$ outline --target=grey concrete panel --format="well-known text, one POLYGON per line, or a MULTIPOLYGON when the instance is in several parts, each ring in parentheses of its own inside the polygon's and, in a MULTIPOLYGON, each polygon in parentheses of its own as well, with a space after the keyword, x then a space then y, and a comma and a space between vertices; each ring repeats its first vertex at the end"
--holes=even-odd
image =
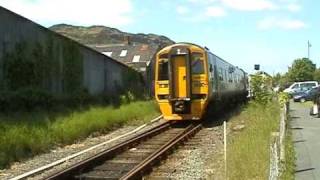
MULTIPOLYGON (((64 62, 63 49, 65 43, 72 43, 76 45, 83 57, 83 86, 88 89, 90 94, 112 94, 115 90, 115 82, 122 88, 126 88, 122 82, 122 76, 127 71, 129 67, 88 47, 87 47, 54 32, 8 10, 0 6, 0 20, 1 24, 0 29, 0 81, 4 83, 3 74, 3 67, 2 69, 3 59, 2 57, 5 52, 10 52, 14 49, 16 44, 24 41, 29 42, 39 43, 46 47, 46 43, 51 42, 52 44, 52 49, 54 53, 54 61, 59 64, 59 71, 55 76, 50 78, 48 87, 51 92, 60 93, 63 91, 63 86, 62 71, 64 62)), ((0 87, 1 89, 1 82, 0 87)))

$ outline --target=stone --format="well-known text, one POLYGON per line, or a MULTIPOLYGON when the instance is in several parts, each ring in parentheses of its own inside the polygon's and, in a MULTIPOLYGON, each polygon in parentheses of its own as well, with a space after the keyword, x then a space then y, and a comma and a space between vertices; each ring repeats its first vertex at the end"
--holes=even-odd
POLYGON ((245 128, 245 125, 241 124, 239 125, 237 125, 231 129, 234 131, 240 131, 245 128))

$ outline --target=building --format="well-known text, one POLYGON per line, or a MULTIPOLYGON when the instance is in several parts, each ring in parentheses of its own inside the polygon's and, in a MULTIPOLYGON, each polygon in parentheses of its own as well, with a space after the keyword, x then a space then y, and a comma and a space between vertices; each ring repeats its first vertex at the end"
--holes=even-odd
POLYGON ((93 48, 107 56, 108 56, 135 69, 140 72, 145 76, 148 70, 149 65, 150 65, 154 58, 156 53, 160 48, 160 45, 141 44, 135 43, 131 43, 129 38, 130 37, 126 36, 123 44, 119 44, 97 45, 91 45, 89 46, 93 48))
POLYGON ((109 57, 127 65, 131 67, 141 73, 143 77, 145 84, 146 91, 151 95, 153 94, 153 90, 154 66, 153 67, 156 54, 161 48, 161 45, 155 45, 135 43, 131 43, 129 37, 125 37, 123 44, 98 45, 88 45, 91 47, 109 57))

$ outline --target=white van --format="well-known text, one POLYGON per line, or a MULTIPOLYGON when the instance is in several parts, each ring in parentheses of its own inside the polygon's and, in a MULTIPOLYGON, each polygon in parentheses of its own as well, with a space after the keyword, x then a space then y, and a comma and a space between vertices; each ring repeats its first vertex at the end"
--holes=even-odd
POLYGON ((307 81, 303 82, 297 82, 293 83, 290 87, 286 88, 283 92, 285 92, 291 94, 301 90, 306 90, 311 89, 318 86, 318 82, 316 81, 307 81))

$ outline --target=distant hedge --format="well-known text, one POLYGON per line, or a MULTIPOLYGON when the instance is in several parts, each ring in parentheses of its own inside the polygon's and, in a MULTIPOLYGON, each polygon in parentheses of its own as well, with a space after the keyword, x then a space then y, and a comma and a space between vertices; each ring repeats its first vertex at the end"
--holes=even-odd
POLYGON ((106 105, 120 106, 121 104, 125 104, 139 100, 145 100, 149 98, 141 95, 130 91, 124 91, 120 94, 111 96, 112 95, 101 95, 93 96, 89 94, 87 90, 83 89, 80 89, 72 94, 64 94, 56 95, 44 90, 33 88, 23 88, 16 91, 0 91, 0 113, 2 112, 6 113, 13 112, 18 112, 40 110, 47 110, 49 111, 65 107, 72 108, 76 108, 88 106, 95 104, 106 105))
POLYGON ((54 95, 47 91, 39 89, 33 88, 24 88, 14 91, 0 91, 0 112, 24 111, 32 111, 38 109, 42 109, 49 110, 56 106, 66 106, 71 107, 82 106, 92 102, 94 102, 94 97, 90 96, 86 91, 81 91, 77 92, 72 95, 64 96, 66 95, 54 95))

